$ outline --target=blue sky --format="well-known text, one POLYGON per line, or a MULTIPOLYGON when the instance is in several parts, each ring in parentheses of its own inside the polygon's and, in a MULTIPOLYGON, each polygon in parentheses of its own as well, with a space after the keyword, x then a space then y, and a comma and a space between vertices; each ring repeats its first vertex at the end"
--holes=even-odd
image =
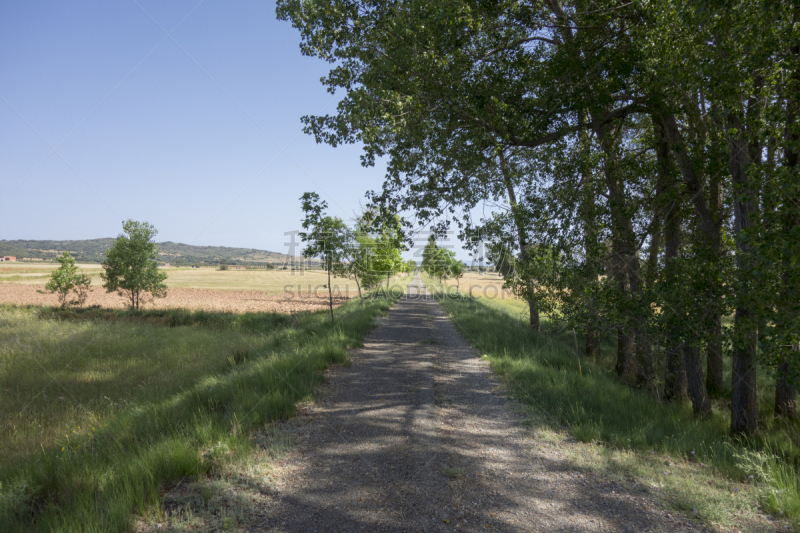
POLYGON ((301 217, 299 198, 304 191, 315 191, 328 201, 331 214, 347 219, 365 202, 364 192, 381 186, 384 167, 362 168, 359 146, 331 148, 302 133, 301 115, 334 112, 336 100, 318 81, 329 69, 325 62, 300 55, 298 34, 289 23, 276 20, 274 2, 256 2, 122 0, 87 2, 2 2, 0 14, 0 239, 85 239, 118 235, 123 219, 147 220, 159 228, 158 240, 195 244, 246 247, 283 251, 286 231, 298 229, 301 217))

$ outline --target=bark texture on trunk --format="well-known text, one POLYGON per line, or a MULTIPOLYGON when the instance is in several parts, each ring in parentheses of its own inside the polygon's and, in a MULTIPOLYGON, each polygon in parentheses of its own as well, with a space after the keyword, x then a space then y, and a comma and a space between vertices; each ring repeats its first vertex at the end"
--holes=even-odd
MULTIPOLYGON (((724 390, 724 371, 722 337, 722 324, 720 312, 716 302, 712 302, 710 311, 711 319, 711 330, 707 342, 707 361, 706 384, 709 394, 716 396, 721 394, 724 390)), ((723 218, 722 214, 723 206, 721 176, 713 175, 709 183, 709 190, 710 208, 717 227, 716 235, 721 235, 723 218)), ((718 248, 714 251, 719 258, 723 253, 721 241, 714 241, 718 248)))
POLYGON ((595 358, 599 358, 600 354, 600 342, 599 333, 593 325, 589 324, 586 331, 586 340, 585 353, 587 357, 595 358))
POLYGON ((535 331, 539 332, 541 327, 540 324, 540 317, 537 302, 535 299, 532 298, 528 300, 530 319, 530 327, 535 331))
POLYGON ((691 397, 694 415, 701 418, 707 418, 711 413, 711 404, 707 392, 697 348, 693 343, 689 342, 684 344, 683 353, 689 392, 691 397))
POLYGON ((707 390, 710 395, 716 396, 722 393, 724 388, 724 371, 722 341, 722 331, 721 318, 717 312, 712 318, 713 324, 708 340, 707 347, 707 357, 706 386, 707 390))
MULTIPOLYGON (((579 207, 580 218, 583 226, 583 239, 585 258, 586 278, 585 282, 589 285, 597 282, 600 269, 597 239, 597 210, 595 194, 595 186, 591 167, 589 161, 591 150, 590 133, 583 129, 578 134, 581 146, 581 162, 580 166, 581 178, 581 201, 579 207)), ((595 359, 600 357, 600 339, 596 324, 598 318, 596 309, 593 301, 586 302, 588 319, 586 325, 585 341, 586 339, 585 352, 586 356, 595 359)), ((586 117, 585 112, 579 112, 579 122, 584 126, 586 117)))
POLYGON ((330 269, 331 271, 330 262, 329 260, 328 273, 328 278, 329 300, 329 305, 331 320, 332 323, 334 323, 334 318, 332 302, 332 293, 331 280, 331 276, 330 269))
MULTIPOLYGON (((756 334, 754 332, 741 340, 742 346, 734 348, 732 371, 731 425, 731 434, 751 434, 755 432, 758 426, 756 373, 755 361, 756 334)), ((745 324, 742 329, 750 327, 746 325, 749 320, 747 309, 737 308, 735 321, 737 325, 745 324)))
MULTIPOLYGON (((676 262, 680 254, 682 237, 681 230, 681 216, 679 208, 677 183, 673 176, 670 158, 670 145, 664 121, 654 118, 653 122, 659 137, 656 154, 659 164, 658 193, 664 200, 663 208, 664 216, 663 232, 664 246, 665 281, 668 286, 677 285, 677 267, 676 262)), ((667 327, 665 343, 666 358, 663 397, 665 402, 683 402, 687 395, 687 381, 682 350, 682 323, 680 317, 675 316, 675 311, 669 308, 664 310, 667 315, 667 327)))
MULTIPOLYGON (((797 410, 796 391, 788 380, 789 364, 784 356, 778 366, 777 371, 774 412, 776 417, 780 417, 794 419, 797 415, 797 410)), ((793 355, 797 358, 797 346, 794 346, 793 355)))
POLYGON ((663 399, 667 402, 681 403, 687 398, 687 378, 681 344, 673 339, 667 350, 666 357, 666 367, 664 383, 663 399))
POLYGON ((635 342, 622 328, 618 328, 618 340, 617 361, 615 367, 617 374, 624 378, 631 379, 635 378, 636 373, 634 356, 635 350, 635 342))
POLYGON ((731 434, 753 434, 758 428, 756 370, 755 362, 757 335, 757 318, 752 316, 749 306, 752 294, 749 294, 748 286, 753 268, 752 248, 744 234, 751 228, 756 210, 756 196, 749 182, 747 171, 751 162, 750 155, 751 149, 744 137, 744 126, 737 115, 729 113, 727 118, 729 131, 734 132, 729 136, 731 174, 736 193, 734 204, 734 221, 737 249, 737 269, 740 277, 734 323, 735 337, 733 352, 731 412, 731 434))

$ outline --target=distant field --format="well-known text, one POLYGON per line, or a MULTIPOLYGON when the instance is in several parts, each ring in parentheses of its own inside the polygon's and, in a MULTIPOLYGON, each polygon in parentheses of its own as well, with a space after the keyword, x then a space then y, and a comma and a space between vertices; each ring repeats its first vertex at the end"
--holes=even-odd
MULTIPOLYGON (((144 307, 153 309, 180 308, 197 310, 236 312, 285 312, 289 313, 318 310, 328 305, 327 274, 323 271, 294 272, 281 270, 235 270, 221 271, 209 268, 164 268, 167 273, 168 297, 149 303, 144 307)), ((0 263, 0 304, 11 304, 53 306, 58 305, 56 295, 40 293, 55 265, 0 263)), ((117 293, 108 293, 102 288, 101 269, 98 265, 78 265, 92 280, 92 289, 86 306, 95 305, 106 308, 122 308, 127 304, 117 293)), ((357 287, 352 280, 333 278, 332 285, 336 305, 358 295, 357 287)))
MULTIPOLYGON (((298 292, 298 285, 304 292, 308 292, 310 284, 312 290, 317 289, 320 293, 325 292, 323 286, 327 284, 327 273, 323 271, 313 271, 295 272, 280 270, 235 270, 221 271, 210 269, 172 269, 168 268, 164 270, 168 273, 167 285, 171 288, 179 288, 183 287, 230 290, 244 290, 259 291, 274 294, 283 294, 289 287, 298 292)), ((351 297, 357 294, 357 288, 354 281, 340 278, 332 278, 332 286, 339 289, 342 294, 349 293, 351 297)))
MULTIPOLYGON (((503 289, 504 279, 496 273, 480 273, 469 272, 463 276, 458 284, 459 290, 472 296, 490 299, 518 299, 514 294, 507 290, 503 289)), ((456 287, 457 283, 455 279, 448 279, 443 282, 449 286, 456 287)))
MULTIPOLYGON (((310 283, 314 287, 327 284, 327 275, 324 271, 314 270, 293 272, 288 270, 232 270, 222 271, 212 268, 177 268, 167 267, 163 269, 168 275, 166 282, 169 288, 197 288, 259 291, 276 294, 284 292, 284 288, 289 285, 300 286, 307 290, 310 283)), ((0 263, 0 283, 46 284, 50 274, 58 265, 51 264, 0 263)), ((98 286, 102 284, 100 277, 102 270, 99 264, 79 264, 80 270, 91 277, 93 285, 98 286)), ((348 290, 358 292, 353 280, 334 278, 332 284, 343 292, 348 290)))

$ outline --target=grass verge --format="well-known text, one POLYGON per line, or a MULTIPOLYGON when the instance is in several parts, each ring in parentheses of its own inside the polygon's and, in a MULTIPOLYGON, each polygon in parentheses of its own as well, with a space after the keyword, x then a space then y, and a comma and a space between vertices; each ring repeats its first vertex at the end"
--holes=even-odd
POLYGON ((309 396, 327 364, 347 362, 347 348, 358 346, 378 315, 385 314, 402 292, 387 294, 380 292, 364 302, 352 301, 335 310, 336 323, 332 325, 327 312, 286 315, 171 312, 72 312, 0 306, 0 376, 4 406, 2 445, 5 452, 0 470, 0 531, 65 532, 130 531, 136 514, 145 516, 158 506, 162 489, 190 477, 201 477, 233 461, 255 454, 253 434, 270 422, 291 417, 297 401, 309 396))
POLYGON ((696 515, 707 523, 724 529, 742 527, 758 530, 764 525, 761 511, 790 520, 796 529, 800 524, 800 478, 798 471, 797 425, 774 426, 751 441, 732 440, 728 435, 729 419, 723 411, 706 421, 693 420, 689 406, 660 404, 651 397, 624 384, 601 362, 589 361, 582 357, 580 371, 572 332, 558 333, 546 321, 539 335, 530 329, 514 307, 502 310, 503 302, 490 302, 451 293, 445 297, 439 292, 440 302, 461 333, 489 359, 492 368, 504 381, 510 393, 517 399, 531 407, 531 420, 537 420, 545 438, 563 442, 563 427, 576 440, 594 445, 582 448, 575 464, 617 477, 638 479, 676 509, 696 515))

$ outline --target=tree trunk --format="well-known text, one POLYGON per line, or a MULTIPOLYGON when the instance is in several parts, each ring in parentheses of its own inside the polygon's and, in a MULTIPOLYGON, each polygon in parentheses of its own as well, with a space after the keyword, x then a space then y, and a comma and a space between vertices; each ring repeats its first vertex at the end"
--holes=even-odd
POLYGON ((650 339, 643 339, 636 344, 637 364, 638 369, 637 374, 637 385, 645 387, 655 396, 658 398, 659 394, 657 379, 657 367, 650 339))
MULTIPOLYGON (((678 283, 676 262, 680 254, 682 236, 681 231, 681 214, 679 210, 679 200, 676 181, 673 176, 669 153, 670 140, 667 131, 667 126, 674 124, 657 117, 653 117, 653 123, 658 139, 656 155, 659 165, 659 171, 657 188, 659 196, 664 199, 663 209, 664 215, 663 233, 665 250, 664 255, 665 270, 664 274, 667 287, 674 287, 678 283)), ((686 398, 687 388, 687 378, 682 353, 682 318, 678 317, 673 309, 668 307, 665 311, 666 317, 666 357, 663 398, 667 402, 681 402, 686 398)))
POLYGON ((362 306, 364 305, 361 288, 360 283, 358 276, 354 276, 354 279, 357 285, 358 293, 361 307, 362 306))
POLYGON ((686 197, 690 200, 694 207, 697 215, 700 228, 706 237, 712 249, 719 251, 721 243, 719 226, 715 220, 707 198, 703 192, 704 186, 700 177, 693 166, 691 159, 677 125, 674 115, 666 114, 660 117, 662 130, 683 177, 686 197))
POLYGON ((585 350, 586 356, 597 359, 600 355, 600 344, 599 333, 595 327, 591 324, 588 323, 586 331, 586 345, 585 350))
MULTIPOLYGON (((604 153, 603 169, 609 194, 609 207, 611 215, 612 251, 614 276, 624 296, 633 300, 640 296, 639 261, 637 257, 631 210, 626 201, 624 186, 620 172, 620 156, 617 137, 619 133, 611 123, 598 127, 596 132, 604 153)), ((618 353, 616 369, 622 375, 630 376, 635 352, 636 327, 626 318, 625 323, 618 326, 618 353)))
POLYGON ((530 328, 537 332, 540 332, 540 317, 537 302, 535 299, 531 298, 528 302, 530 317, 530 328))
MULTIPOLYGON (((526 234, 524 220, 520 214, 513 183, 507 165, 505 157, 505 151, 500 151, 500 167, 506 189, 508 196, 512 214, 517 231, 518 239, 518 243, 520 247, 520 258, 523 262, 526 260, 529 249, 529 245, 526 234)), ((534 288, 531 280, 526 280, 528 296, 527 294, 530 317, 530 327, 539 333, 540 330, 540 319, 538 305, 534 295, 534 288)))
POLYGON ((331 270, 330 260, 328 263, 328 278, 329 300, 329 305, 330 313, 332 324, 334 323, 334 318, 332 300, 331 274, 330 270, 331 270))
POLYGON ((619 376, 627 379, 631 379, 635 378, 634 360, 632 354, 635 353, 635 344, 634 339, 626 333, 623 328, 618 328, 618 340, 617 359, 615 369, 619 376))
MULTIPOLYGON (((800 132, 798 132, 796 122, 800 113, 800 68, 793 73, 787 86, 787 110, 786 115, 784 160, 790 174, 790 180, 797 184, 799 176, 797 175, 800 145, 800 132)), ((777 372, 774 413, 776 417, 796 418, 796 391, 788 379, 790 367, 787 355, 791 355, 796 365, 800 350, 800 345, 791 344, 788 354, 784 353, 779 362, 777 372)), ((783 315, 784 324, 788 324, 791 330, 796 323, 796 309, 794 305, 800 297, 800 291, 790 275, 795 248, 785 246, 782 260, 784 301, 790 303, 778 311, 783 315)), ((796 204, 788 203, 782 207, 787 211, 783 217, 783 228, 785 236, 791 235, 792 229, 800 226, 800 215, 796 204)), ((795 60, 800 59, 800 45, 796 45, 790 49, 795 60)), ((800 16, 800 9, 796 5, 793 18, 796 25, 800 16)), ((796 195, 797 187, 791 192, 787 196, 796 195)))
MULTIPOLYGON (((593 177, 589 161, 591 153, 591 144, 588 130, 583 129, 578 133, 581 146, 581 191, 580 216, 583 227, 583 233, 586 274, 585 282, 590 285, 598 281, 599 266, 597 244, 596 204, 593 177)), ((600 355, 600 344, 599 333, 595 325, 598 318, 592 301, 586 302, 588 320, 586 324, 586 341, 585 352, 587 357, 598 359, 600 355)), ((579 121, 581 125, 585 125, 585 112, 579 112, 579 121)))
MULTIPOLYGON (((707 363, 706 382, 708 393, 714 396, 722 395, 724 388, 724 369, 722 339, 722 325, 719 302, 713 300, 708 311, 711 318, 711 330, 707 340, 707 363)), ((716 257, 721 258, 724 253, 722 248, 721 239, 724 204, 722 196, 722 190, 721 175, 715 174, 709 181, 709 205, 715 226, 713 246, 716 257)))
MULTIPOLYGON (((777 368, 777 372, 774 413, 776 417, 780 417, 792 419, 796 418, 796 392, 787 378, 790 368, 785 355, 781 357, 777 368)), ((798 347, 796 345, 791 347, 796 357, 798 347)))
POLYGON ((757 388, 755 359, 757 336, 757 317, 752 316, 750 309, 752 295, 748 289, 752 277, 751 273, 754 267, 751 246, 745 234, 751 228, 756 210, 756 197, 747 175, 747 170, 751 163, 750 148, 744 137, 744 127, 738 116, 729 112, 727 119, 730 132, 736 132, 729 136, 731 174, 736 193, 734 204, 734 221, 736 237, 737 253, 736 261, 739 278, 739 287, 735 312, 731 409, 731 434, 754 434, 758 427, 757 408, 757 388))
MULTIPOLYGON (((646 324, 638 330, 641 337, 636 345, 637 366, 636 385, 645 387, 658 398, 659 394, 657 383, 657 366, 654 355, 650 324, 646 324)), ((661 243, 661 215, 657 209, 653 216, 650 247, 646 264, 645 286, 649 295, 652 290, 656 279, 656 269, 661 243)), ((654 303, 651 297, 644 302, 649 307, 654 303)))
POLYGON ((685 342, 683 352, 689 391, 691 397, 694 415, 700 418, 707 418, 711 413, 711 404, 707 392, 697 348, 692 342, 685 342))
POLYGON ((673 337, 668 344, 666 359, 666 370, 665 374, 663 398, 665 402, 681 403, 687 398, 687 375, 685 370, 684 359, 682 355, 682 345, 673 337))
MULTIPOLYGON (((672 148, 672 153, 680 169, 684 184, 686 197, 691 201, 698 219, 700 228, 711 253, 715 260, 720 259, 723 253, 721 237, 722 226, 721 207, 721 186, 718 178, 714 178, 710 180, 708 197, 703 193, 704 181, 694 167, 673 114, 666 114, 659 117, 664 137, 672 148)), ((706 311, 710 315, 711 327, 707 347, 707 366, 706 383, 707 391, 715 395, 721 394, 724 386, 721 327, 721 319, 718 309, 718 301, 712 301, 706 311)))
POLYGON ((724 386, 724 371, 722 349, 722 331, 721 318, 718 312, 712 318, 712 330, 707 342, 707 357, 706 388, 710 396, 717 396, 723 392, 724 386))
MULTIPOLYGON (((733 352, 731 414, 731 434, 753 434, 758 428, 757 407, 757 393, 755 359, 756 336, 754 332, 746 331, 747 336, 743 336, 739 342, 740 346, 735 346, 733 352)), ((750 318, 746 308, 736 308, 735 328, 740 330, 750 330, 750 318)))

